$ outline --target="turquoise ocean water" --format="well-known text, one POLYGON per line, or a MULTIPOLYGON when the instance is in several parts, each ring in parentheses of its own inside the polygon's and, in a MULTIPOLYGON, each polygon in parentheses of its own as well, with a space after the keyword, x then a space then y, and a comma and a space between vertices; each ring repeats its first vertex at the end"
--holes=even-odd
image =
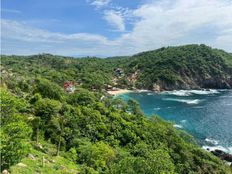
POLYGON ((143 111, 148 117, 154 114, 157 114, 166 120, 174 122, 172 125, 178 129, 183 129, 195 137, 200 145, 204 148, 219 149, 232 153, 232 90, 181 90, 177 91, 170 91, 158 93, 150 92, 134 92, 125 94, 118 96, 126 100, 130 98, 137 100, 140 104, 143 111))

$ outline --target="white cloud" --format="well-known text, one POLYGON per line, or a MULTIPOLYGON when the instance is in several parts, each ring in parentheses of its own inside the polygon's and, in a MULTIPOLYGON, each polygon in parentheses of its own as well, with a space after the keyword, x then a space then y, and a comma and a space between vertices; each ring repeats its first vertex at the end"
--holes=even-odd
POLYGON ((115 11, 111 10, 109 11, 105 11, 104 18, 106 21, 118 31, 125 31, 125 26, 124 19, 122 15, 119 11, 115 11))
MULTIPOLYGON (((114 40, 109 40, 107 37, 95 34, 81 33, 68 34, 51 32, 28 26, 23 23, 7 20, 2 20, 2 50, 3 54, 34 54, 42 52, 48 52, 53 54, 70 55, 103 55, 107 56, 122 55, 128 55, 143 51, 154 49, 164 46, 194 43, 203 43, 232 52, 232 6, 232 1, 228 0, 180 0, 162 0, 160 1, 151 1, 130 12, 134 18, 138 19, 134 24, 130 32, 123 33, 114 40)), ((107 22, 119 31, 125 31, 125 24, 127 16, 117 9, 105 11, 104 17, 107 22)))
POLYGON ((14 21, 2 19, 1 23, 2 27, 2 32, 4 33, 2 36, 3 39, 12 39, 25 41, 40 42, 62 42, 75 40, 80 41, 91 41, 95 40, 96 41, 100 41, 104 42, 106 39, 105 37, 98 35, 84 33, 70 34, 66 34, 51 32, 44 30, 27 26, 25 23, 22 23, 14 21))
MULTIPOLYGON (((184 43, 185 40, 194 40, 191 38, 197 37, 193 30, 204 30, 204 28, 209 26, 213 29, 217 30, 218 34, 222 33, 224 29, 232 27, 232 5, 231 1, 213 0, 210 1, 206 0, 197 1, 199 0, 178 0, 174 1, 169 0, 169 1, 154 2, 149 4, 146 4, 134 11, 134 15, 141 18, 139 22, 135 24, 133 30, 128 37, 136 40, 140 49, 151 49, 159 47, 165 45, 177 45, 180 43, 184 43)), ((208 42, 207 33, 204 39, 196 41, 197 43, 204 42, 208 42)), ((232 38, 232 34, 230 31, 230 38, 232 38)), ((212 42, 211 45, 215 45, 212 42)))
MULTIPOLYGON (((93 1, 89 4, 96 6, 98 8, 106 6, 112 1, 110 0, 95 0, 93 1)), ((87 0, 87 2, 91 2, 88 0, 87 0)))
POLYGON ((106 38, 100 35, 91 34, 85 33, 80 33, 68 34, 51 32, 44 30, 28 26, 24 23, 8 20, 2 19, 1 24, 2 28, 2 32, 1 36, 2 44, 1 46, 3 54, 35 54, 39 53, 44 52, 55 54, 66 55, 104 55, 104 52, 107 47, 113 47, 114 43, 106 38))

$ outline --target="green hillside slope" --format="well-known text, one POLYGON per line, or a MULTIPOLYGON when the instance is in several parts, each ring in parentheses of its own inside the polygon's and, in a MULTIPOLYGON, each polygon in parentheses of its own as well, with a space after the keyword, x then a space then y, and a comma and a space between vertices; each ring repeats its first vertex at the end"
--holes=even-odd
POLYGON ((28 56, 2 56, 2 64, 5 68, 10 69, 18 73, 33 76, 42 76, 61 85, 66 80, 72 80, 81 84, 86 88, 100 90, 104 88, 108 85, 124 88, 132 88, 156 90, 190 89, 209 88, 232 88, 232 55, 221 50, 211 48, 204 45, 188 45, 184 46, 162 48, 157 50, 145 52, 129 57, 119 57, 103 59, 95 58, 80 58, 76 59, 67 57, 55 56, 47 54, 28 56), (118 67, 122 70, 123 74, 119 76, 115 71, 118 67))
MULTIPOLYGON (((226 77, 230 75, 230 55, 218 50, 212 50, 206 46, 193 46, 169 48, 139 54, 132 57, 120 57, 108 59, 87 58, 76 59, 45 54, 32 56, 2 56, 1 73, 1 142, 0 146, 1 154, 1 170, 8 169, 12 174, 31 173, 54 173, 129 174, 143 173, 148 174, 185 174, 189 173, 204 174, 224 174, 231 173, 231 169, 223 161, 198 147, 193 138, 184 132, 175 129, 172 124, 164 121, 155 115, 150 118, 145 117, 136 102, 131 100, 127 103, 106 94, 103 89, 110 85, 125 87, 132 87, 137 84, 138 87, 149 88, 151 84, 147 82, 146 86, 140 86, 141 82, 146 81, 146 74, 150 68, 159 65, 161 75, 164 69, 173 70, 172 75, 176 82, 184 81, 184 76, 178 74, 178 67, 175 71, 170 67, 175 67, 174 63, 157 63, 168 58, 160 59, 165 52, 171 55, 179 55, 178 51, 172 53, 172 51, 180 49, 181 55, 185 47, 189 51, 189 47, 209 50, 209 57, 198 54, 204 57, 194 56, 193 60, 201 60, 208 68, 202 67, 210 75, 214 77, 210 70, 217 68, 219 77, 224 74, 226 83, 230 84, 226 77), (63 85, 65 81, 73 81, 77 90, 72 94, 64 92, 63 85), (118 67, 124 72, 119 75, 115 72, 118 67), (156 60, 149 63, 155 66, 145 65, 148 60, 156 60), (134 73, 139 70, 138 74, 131 78, 134 73)), ((196 65, 192 62, 184 60, 181 64, 189 67, 193 63, 192 71, 200 72, 200 64, 196 65)), ((167 79, 157 79, 166 84, 167 79)), ((156 71, 151 71, 153 75, 156 76, 156 71)), ((192 52, 193 56, 200 51, 192 52)))
POLYGON ((137 72, 138 76, 135 80, 135 84, 138 88, 142 88, 158 90, 188 89, 209 88, 232 88, 232 56, 224 51, 213 49, 204 45, 186 45, 188 46, 173 47, 163 48, 153 51, 141 53, 132 57, 133 61, 128 65, 130 68, 130 73, 134 73, 137 72))

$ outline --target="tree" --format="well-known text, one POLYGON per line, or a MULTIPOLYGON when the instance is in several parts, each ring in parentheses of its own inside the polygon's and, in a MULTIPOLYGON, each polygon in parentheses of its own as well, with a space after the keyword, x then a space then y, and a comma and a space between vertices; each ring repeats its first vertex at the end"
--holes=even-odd
POLYGON ((12 165, 16 164, 17 163, 29 152, 30 146, 29 140, 32 132, 31 128, 25 123, 23 121, 19 121, 17 122, 13 122, 6 125, 2 128, 1 129, 1 135, 0 133, 1 139, 1 144, 0 148, 1 154, 1 167, 2 169, 7 168, 7 169, 12 165))
POLYGON ((47 131, 50 136, 51 140, 57 145, 57 150, 56 155, 59 156, 59 154, 61 146, 62 141, 64 145, 65 141, 64 139, 65 133, 65 126, 64 128, 66 121, 66 120, 63 116, 59 115, 55 116, 52 116, 52 117, 49 123, 48 124, 47 129, 48 129, 47 131))
POLYGON ((41 117, 42 120, 46 122, 48 122, 51 118, 53 115, 57 115, 60 110, 62 105, 61 104, 59 101, 46 98, 45 99, 41 99, 36 102, 35 105, 35 115, 41 117))
POLYGON ((2 125, 7 124, 7 123, 13 121, 10 119, 14 119, 17 117, 10 117, 12 116, 16 113, 25 111, 27 106, 27 105, 24 101, 17 98, 10 93, 4 89, 1 89, 0 105, 1 107, 1 123, 2 125))
POLYGON ((140 107, 138 102, 134 100, 131 100, 131 98, 128 102, 129 109, 128 107, 129 112, 130 112, 135 115, 139 115, 142 116, 143 114, 143 113, 140 107))
POLYGON ((36 138, 36 143, 38 143, 39 139, 39 131, 41 127, 42 123, 41 125, 41 118, 39 117, 34 117, 31 122, 34 130, 34 133, 36 136, 35 140, 36 138))
POLYGON ((162 149, 157 149, 159 150, 153 150, 148 157, 146 161, 146 163, 150 166, 150 170, 149 173, 152 174, 174 174, 175 172, 175 167, 170 156, 166 150, 162 149))
POLYGON ((108 169, 116 158, 116 155, 112 147, 111 147, 103 142, 98 142, 94 144, 93 144, 89 142, 86 142, 79 146, 79 147, 77 150, 79 155, 78 156, 78 162, 85 164, 90 167, 94 168, 94 169, 99 171, 100 173, 108 169))
POLYGON ((141 156, 133 157, 134 156, 124 158, 112 167, 112 173, 119 174, 138 174, 142 173, 151 174, 176 174, 175 171, 175 167, 170 157, 166 151, 162 150, 154 150, 156 151, 151 151, 151 154, 147 157, 139 157, 141 156))
POLYGON ((91 104, 95 102, 96 98, 93 93, 90 92, 86 90, 81 90, 73 94, 69 95, 69 96, 67 100, 68 103, 72 105, 82 105, 86 106, 91 104))
POLYGON ((64 93, 61 87, 56 84, 49 81, 50 80, 42 79, 36 79, 35 82, 36 82, 36 86, 34 92, 35 93, 40 93, 42 97, 47 98, 58 100, 62 100, 64 93))

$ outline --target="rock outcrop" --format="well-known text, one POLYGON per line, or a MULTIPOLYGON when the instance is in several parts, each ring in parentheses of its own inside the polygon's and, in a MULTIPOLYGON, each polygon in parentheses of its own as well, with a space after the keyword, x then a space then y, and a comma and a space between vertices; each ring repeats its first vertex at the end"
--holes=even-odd
POLYGON ((210 152, 213 154, 223 160, 227 161, 228 162, 232 162, 232 154, 230 154, 218 149, 215 150, 210 152))

